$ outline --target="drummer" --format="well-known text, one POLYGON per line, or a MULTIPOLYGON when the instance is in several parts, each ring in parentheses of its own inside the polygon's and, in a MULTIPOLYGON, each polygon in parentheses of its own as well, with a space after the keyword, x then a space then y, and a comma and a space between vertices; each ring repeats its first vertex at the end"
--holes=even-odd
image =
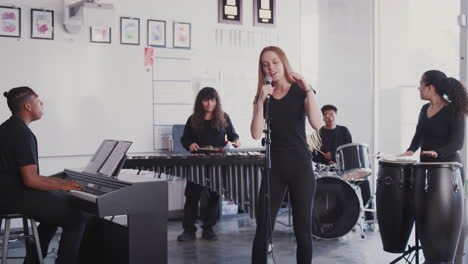
MULTIPOLYGON (((349 131, 345 126, 336 125, 337 108, 332 105, 324 105, 321 110, 325 124, 319 131, 322 142, 320 149, 321 150, 313 151, 313 162, 329 165, 336 165, 336 151, 339 146, 353 142, 352 141, 352 137, 349 131)), ((370 200, 371 194, 369 181, 366 179, 355 183, 360 187, 362 199, 365 206, 369 203, 368 208, 372 208, 372 201, 370 200)), ((374 213, 365 211, 365 219, 370 221, 374 219, 374 213)))

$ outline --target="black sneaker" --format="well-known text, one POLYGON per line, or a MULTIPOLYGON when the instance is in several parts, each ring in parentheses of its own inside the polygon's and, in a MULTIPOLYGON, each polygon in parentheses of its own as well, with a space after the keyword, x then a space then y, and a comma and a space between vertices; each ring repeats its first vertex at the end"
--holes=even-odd
POLYGON ((203 229, 202 236, 205 239, 210 241, 214 241, 218 240, 218 238, 216 234, 215 233, 212 228, 205 228, 207 229, 203 229))
POLYGON ((177 240, 181 242, 189 241, 193 241, 196 240, 196 236, 195 232, 192 232, 184 231, 182 234, 177 237, 177 240))

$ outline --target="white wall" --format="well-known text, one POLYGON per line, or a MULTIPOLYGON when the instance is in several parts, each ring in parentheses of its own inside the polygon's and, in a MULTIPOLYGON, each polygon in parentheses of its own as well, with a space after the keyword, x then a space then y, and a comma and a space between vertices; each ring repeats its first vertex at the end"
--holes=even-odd
POLYGON ((320 105, 329 104, 335 105, 338 109, 337 123, 349 127, 354 142, 365 143, 371 145, 372 135, 372 22, 372 0, 315 0, 311 1, 303 0, 303 45, 302 49, 303 55, 302 70, 318 91, 318 101, 320 105))
POLYGON ((318 100, 321 105, 329 103, 336 105, 339 109, 337 122, 349 127, 353 136, 353 141, 371 144, 371 153, 398 154, 405 150, 412 138, 421 104, 417 89, 420 77, 423 72, 430 69, 439 69, 451 76, 458 77, 459 31, 456 18, 459 11, 460 1, 417 0, 409 1, 405 0, 302 0, 302 17, 303 23, 302 70, 318 91, 318 100), (376 87, 378 96, 378 132, 373 136, 373 78, 377 78, 376 87), (373 146, 373 137, 377 138, 378 146, 373 146), (376 6, 375 19, 372 18, 374 5, 376 6), (373 22, 377 33, 373 35, 373 22), (372 46, 373 39, 378 46, 372 46), (377 65, 373 65, 374 58, 377 65))
POLYGON ((458 57, 459 51, 459 29, 457 23, 460 1, 416 0, 411 1, 401 0, 380 0, 380 22, 378 26, 380 33, 380 63, 378 68, 380 79, 380 122, 379 138, 380 152, 388 154, 400 154, 408 148, 414 133, 421 105, 428 102, 420 101, 418 88, 421 75, 427 70, 438 69, 453 77, 458 78, 459 61, 458 57))
MULTIPOLYGON (((29 85, 39 93, 45 104, 45 115, 43 119, 30 125, 39 140, 40 163, 43 174, 49 174, 67 168, 84 166, 101 141, 106 138, 125 139, 135 142, 129 152, 153 152, 152 105, 152 91, 151 72, 143 66, 143 52, 146 42, 146 18, 167 20, 167 43, 172 46, 172 21, 192 22, 192 48, 189 52, 192 60, 192 72, 194 93, 206 83, 214 84, 221 93, 225 109, 231 116, 245 146, 259 145, 250 138, 249 129, 252 101, 255 92, 258 57, 259 52, 264 45, 276 44, 285 49, 295 69, 300 67, 300 0, 277 1, 277 27, 272 29, 252 27, 252 5, 244 3, 244 26, 217 24, 217 1, 202 0, 196 1, 182 0, 164 1, 137 0, 131 1, 117 0, 101 1, 113 3, 116 9, 111 44, 97 44, 89 42, 89 31, 85 29, 77 35, 68 34, 63 27, 63 0, 0 0, 0 5, 15 5, 22 8, 22 38, 18 40, 11 38, 0 38, 0 66, 2 91, 21 85, 29 85), (55 40, 30 40, 30 8, 55 9, 55 40), (140 46, 121 45, 119 37, 119 16, 140 17, 140 46), (236 31, 246 39, 239 44, 232 43, 236 31), (223 34, 222 41, 218 34, 223 34)), ((9 112, 4 102, 0 107, 0 120, 8 118, 9 112)), ((155 49, 155 55, 179 51, 167 49, 155 49)))
POLYGON ((369 143, 371 153, 400 154, 408 147, 413 135, 421 105, 426 102, 420 101, 417 89, 420 77, 424 71, 437 68, 458 79, 459 55, 459 29, 457 23, 460 1, 419 0, 302 0, 302 70, 304 74, 318 90, 318 100, 321 105, 329 103, 336 105, 339 109, 337 122, 350 128, 354 142, 369 143))

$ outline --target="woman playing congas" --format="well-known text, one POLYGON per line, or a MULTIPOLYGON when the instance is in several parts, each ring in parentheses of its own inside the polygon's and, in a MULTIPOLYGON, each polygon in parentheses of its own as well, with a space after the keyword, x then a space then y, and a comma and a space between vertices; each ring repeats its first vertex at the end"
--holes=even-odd
POLYGON ((468 98, 466 89, 459 81, 453 78, 449 78, 442 72, 435 70, 431 70, 424 73, 420 81, 419 91, 422 100, 431 101, 422 107, 414 136, 410 146, 401 156, 411 156, 421 147, 420 159, 421 163, 415 164, 413 173, 414 179, 414 200, 416 223, 424 254, 427 263, 453 263, 459 238, 461 243, 459 247, 462 255, 464 236, 459 236, 462 224, 463 200, 463 190, 462 186, 464 178, 463 168, 461 168, 461 159, 458 152, 463 146, 465 131, 465 118, 468 113, 468 98))

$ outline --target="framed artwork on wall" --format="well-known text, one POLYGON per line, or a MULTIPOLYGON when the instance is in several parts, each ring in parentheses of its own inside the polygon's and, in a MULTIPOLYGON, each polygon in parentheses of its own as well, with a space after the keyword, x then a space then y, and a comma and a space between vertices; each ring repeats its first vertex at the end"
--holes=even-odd
POLYGON ((276 20, 276 0, 254 0, 254 25, 257 26, 265 26, 270 27, 275 26, 276 20))
POLYGON ((218 23, 238 24, 242 24, 242 0, 218 0, 218 23))
POLYGON ((54 40, 54 11, 50 10, 31 9, 31 38, 36 39, 45 39, 54 40))
POLYGON ((140 43, 140 18, 122 17, 120 19, 120 28, 121 44, 135 45, 139 45, 140 43))
POLYGON ((148 46, 162 47, 166 47, 166 22, 161 20, 153 20, 149 19, 148 21, 147 19, 147 41, 148 46))
POLYGON ((174 22, 173 27, 173 47, 176 48, 181 48, 190 49, 191 47, 191 25, 190 23, 178 22, 174 22))
POLYGON ((0 36, 5 37, 17 37, 17 38, 21 36, 21 8, 0 6, 0 36))
POLYGON ((109 27, 90 27, 90 41, 96 43, 111 43, 111 28, 109 27))

